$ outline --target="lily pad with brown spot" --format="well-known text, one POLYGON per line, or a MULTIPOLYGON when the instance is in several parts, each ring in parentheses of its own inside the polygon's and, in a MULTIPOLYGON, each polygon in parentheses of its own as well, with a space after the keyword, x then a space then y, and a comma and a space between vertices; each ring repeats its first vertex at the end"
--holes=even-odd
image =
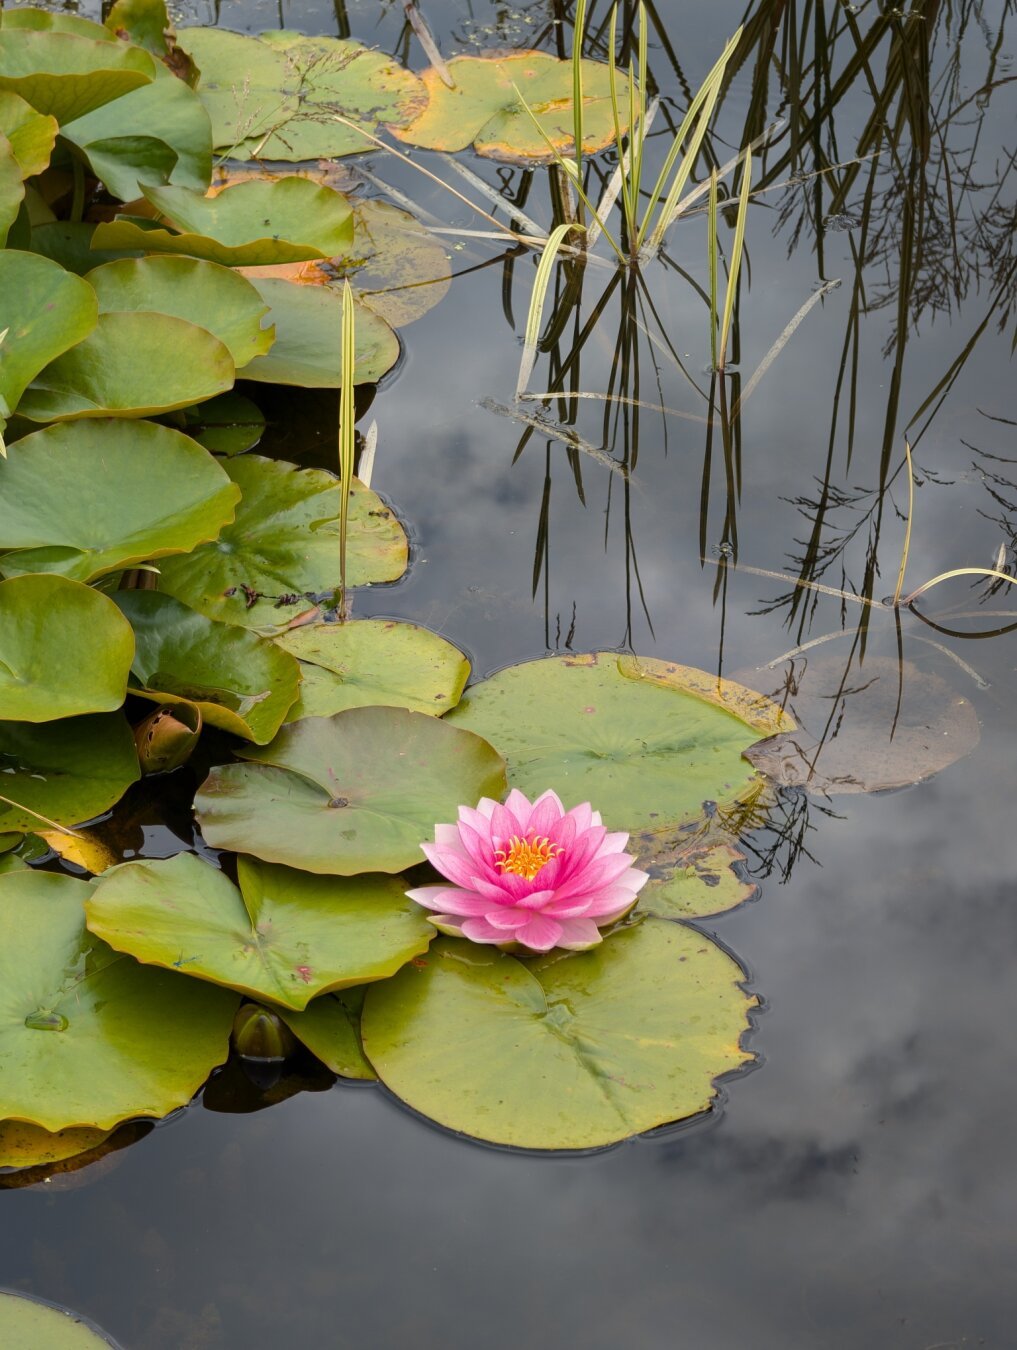
MULTIPOLYGON (((421 74, 428 96, 427 106, 410 125, 389 128, 398 139, 424 148, 456 152, 472 144, 479 154, 499 160, 531 164, 554 162, 553 149, 564 155, 574 154, 573 63, 536 50, 480 56, 455 56, 448 63, 448 72, 455 84, 450 89, 433 66, 421 74)), ((583 59, 583 151, 592 155, 616 140, 608 65, 583 59)), ((628 78, 618 71, 617 87, 620 110, 628 107, 628 78)), ((621 131, 627 131, 627 117, 622 116, 621 131)))

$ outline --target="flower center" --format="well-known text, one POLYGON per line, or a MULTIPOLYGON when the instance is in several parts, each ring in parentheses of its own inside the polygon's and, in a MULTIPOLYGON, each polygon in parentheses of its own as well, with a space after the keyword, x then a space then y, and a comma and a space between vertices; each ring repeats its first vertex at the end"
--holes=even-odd
POLYGON ((563 846, 552 845, 547 837, 535 837, 531 839, 514 836, 510 839, 508 849, 497 850, 495 854, 496 866, 504 873, 510 873, 531 881, 550 860, 564 852, 563 846))

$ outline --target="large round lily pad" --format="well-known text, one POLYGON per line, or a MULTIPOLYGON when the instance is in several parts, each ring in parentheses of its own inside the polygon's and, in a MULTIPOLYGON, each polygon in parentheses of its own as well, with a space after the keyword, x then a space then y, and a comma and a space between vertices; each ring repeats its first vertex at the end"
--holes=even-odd
POLYGON ((510 784, 532 797, 552 787, 569 806, 589 800, 612 829, 663 831, 701 814, 704 803, 732 800, 748 789, 756 775, 742 756, 750 745, 783 725, 781 711, 759 694, 697 670, 672 663, 605 652, 543 659, 510 667, 470 689, 447 720, 475 731, 496 745, 507 759, 510 784))
POLYGON ((458 649, 435 633, 413 624, 381 619, 369 619, 338 623, 309 625, 293 629, 276 637, 276 643, 300 661, 302 678, 299 696, 285 719, 291 722, 307 717, 330 716, 351 707, 377 705, 402 707, 432 715, 442 715, 457 704, 470 672, 470 663, 458 649))
POLYGON ((39 112, 52 116, 60 123, 69 122, 151 81, 155 76, 155 63, 146 51, 109 40, 102 40, 66 32, 12 29, 6 22, 0 32, 0 89, 15 92, 39 112))
POLYGON ((178 40, 202 70, 197 90, 212 116, 215 145, 242 156, 291 161, 336 157, 373 148, 370 140, 336 119, 336 114, 374 133, 380 123, 406 124, 426 105, 426 93, 420 79, 386 54, 372 50, 355 41, 322 36, 308 37, 288 30, 268 31, 259 39, 208 28, 182 29, 178 40))
POLYGON ((228 348, 238 369, 255 357, 268 351, 273 341, 273 329, 261 325, 269 307, 249 281, 230 269, 218 264, 191 258, 167 256, 151 256, 139 259, 125 259, 104 264, 89 273, 86 278, 97 294, 100 314, 112 311, 150 311, 172 315, 208 330, 228 348))
POLYGON ((595 1148, 707 1110, 716 1095, 715 1079, 753 1059, 740 1045, 756 1000, 742 989, 743 971, 721 948, 693 929, 647 918, 616 933, 590 953, 554 954, 528 962, 462 941, 439 939, 425 956, 366 994, 362 1025, 365 1052, 384 1083, 414 1109, 452 1130, 494 1143, 541 1150, 595 1148))
POLYGON ((369 871, 396 873, 421 860, 420 841, 431 838, 435 822, 454 820, 459 803, 476 803, 483 796, 499 798, 506 792, 503 760, 494 748, 478 736, 450 726, 446 721, 391 707, 354 708, 330 718, 311 718, 285 727, 267 748, 243 747, 238 753, 251 762, 214 768, 196 796, 195 810, 208 843, 317 873, 346 876, 369 871))
POLYGON ((5 1066, 0 1082, 0 1118, 26 1120, 53 1132, 77 1125, 109 1130, 120 1121, 135 1116, 160 1117, 187 1103, 211 1071, 226 1055, 237 998, 221 988, 148 967, 117 953, 85 929, 84 904, 91 894, 91 884, 51 873, 19 872, 0 877, 0 1061, 5 1066))
POLYGON ((17 411, 35 422, 115 415, 139 417, 183 407, 207 399, 232 387, 236 370, 228 348, 204 328, 163 313, 102 313, 90 335, 43 369, 23 396, 17 411))
MULTIPOLYGON (((251 362, 243 371, 243 379, 313 388, 338 388, 341 384, 341 327, 342 295, 337 291, 276 278, 263 279, 248 273, 270 310, 269 318, 275 327, 275 341, 270 351, 251 362)), ((387 322, 357 303, 355 307, 355 384, 378 382, 397 362, 400 350, 399 340, 387 322)))
MULTIPOLYGON (((223 528, 216 542, 200 545, 189 554, 162 562, 160 587, 211 618, 250 627, 278 624, 297 608, 308 608, 307 596, 333 591, 339 586, 339 489, 336 478, 324 471, 300 469, 291 464, 248 454, 224 463, 224 469, 243 492, 234 523, 223 528)), ((403 528, 378 497, 354 478, 350 493, 347 573, 349 586, 357 586, 398 579, 407 567, 408 546, 403 528)))
POLYGON ((143 961, 179 971, 299 1011, 319 994, 388 977, 427 947, 434 931, 397 879, 374 875, 351 878, 322 877, 241 859, 238 871, 240 889, 215 868, 188 853, 167 860, 125 863, 104 873, 86 904, 88 928, 116 948, 143 961))
MULTIPOLYGON (((748 755, 755 767, 781 785, 795 785, 823 795, 879 791, 905 787, 930 777, 973 750, 980 738, 979 720, 971 701, 933 671, 891 657, 869 654, 860 665, 845 664, 844 659, 820 653, 796 670, 789 705, 799 726, 755 745, 748 755)), ((786 676, 767 671, 775 698, 787 697, 786 676)))
POLYGON ((119 713, 68 718, 42 724, 0 721, 0 831, 33 831, 50 820, 69 827, 98 815, 114 805, 140 775, 133 737, 125 718, 119 713))
POLYGON ((32 253, 4 249, 0 254, 0 332, 7 332, 0 346, 0 419, 14 411, 30 381, 52 361, 87 336, 96 325, 98 308, 94 292, 87 283, 66 271, 57 263, 32 253))
POLYGON ((0 581, 0 720, 43 722, 87 713, 113 711, 123 703, 135 644, 129 625, 109 598, 82 584, 55 576, 31 575, 0 581))
POLYGON ((272 740, 297 696, 300 680, 299 665, 291 655, 245 628, 215 622, 169 595, 150 591, 120 591, 115 600, 133 627, 137 646, 131 675, 142 687, 133 691, 161 705, 195 704, 204 722, 260 744, 272 740))
MULTIPOLYGON (((455 84, 450 89, 433 66, 422 73, 428 96, 427 106, 412 123, 390 128, 396 137, 415 146, 454 152, 473 144, 477 153, 500 160, 547 164, 555 159, 547 141, 562 155, 574 152, 573 63, 536 50, 490 56, 454 56, 448 63, 448 72, 455 84)), ((590 155, 616 140, 608 65, 583 59, 583 150, 590 155)), ((619 70, 617 78, 620 112, 628 107, 628 79, 619 70)), ((622 132, 627 130, 627 115, 622 111, 622 132)))
POLYGON ((209 453, 178 431, 143 420, 91 419, 52 425, 17 441, 0 464, 0 570, 10 576, 31 572, 54 572, 83 582, 142 561, 192 549, 198 543, 215 538, 223 525, 233 519, 239 491, 209 453))
POLYGON ((0 1343, 14 1350, 19 1347, 23 1350, 110 1350, 114 1343, 72 1312, 24 1295, 0 1291, 0 1343))
POLYGON ((210 197, 179 187, 144 186, 144 197, 171 223, 175 232, 124 216, 97 228, 93 241, 96 248, 142 248, 148 251, 182 253, 230 266, 275 264, 335 256, 347 250, 353 242, 352 212, 344 196, 332 189, 296 175, 282 178, 244 180, 210 197))

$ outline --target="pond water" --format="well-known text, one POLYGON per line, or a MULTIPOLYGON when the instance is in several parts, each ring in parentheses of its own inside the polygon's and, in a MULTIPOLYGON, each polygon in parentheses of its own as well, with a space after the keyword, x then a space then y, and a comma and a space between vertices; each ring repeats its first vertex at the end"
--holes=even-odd
MULTIPOLYGON (((711 426, 705 217, 679 221, 637 304, 611 294, 582 349, 574 390, 619 394, 675 413, 584 398, 546 405, 593 449, 572 449, 484 406, 512 404, 534 262, 468 236, 445 235, 457 276, 448 298, 403 332, 404 358, 363 410, 379 427, 374 483, 411 530, 413 563, 403 582, 356 595, 355 611, 426 623, 469 652, 476 676, 550 651, 625 648, 736 676, 764 690, 824 668, 832 730, 859 716, 883 752, 895 732, 896 697, 873 692, 904 652, 902 721, 935 696, 954 709, 937 733, 949 738, 962 699, 982 725, 978 747, 934 777, 901 791, 807 796, 791 788, 745 841, 759 900, 700 926, 738 958, 763 1006, 749 1042, 759 1064, 729 1080, 708 1116, 591 1156, 534 1156, 482 1147, 427 1125, 375 1086, 345 1086, 302 1065, 304 1090, 280 1102, 218 1082, 199 1103, 97 1166, 0 1195, 0 1287, 25 1290, 85 1313, 130 1350, 274 1350, 290 1346, 483 1347, 750 1346, 755 1350, 925 1350, 1014 1344, 1017 1181, 1013 1166, 1017 834, 1012 795, 1017 637, 966 638, 1014 623, 1017 599, 968 576, 945 583, 918 602, 951 636, 877 606, 859 665, 858 603, 759 573, 784 573, 880 601, 895 590, 907 508, 904 431, 914 447, 916 487, 906 589, 957 566, 1014 567, 1014 472, 1013 17, 1007 3, 914 4, 905 11, 760 1, 748 7, 755 44, 723 100, 714 148, 721 161, 779 117, 784 121, 760 156, 737 319, 737 372, 726 375, 725 416, 711 426), (753 387, 748 380, 816 287, 834 280, 753 387), (873 152, 870 123, 887 129, 878 161, 863 160, 840 201, 832 186, 852 176, 831 166, 873 152), (783 653, 833 632, 840 636, 767 670, 783 653), (892 75, 906 46, 906 114, 892 75), (634 466, 629 478, 603 465, 604 453, 634 466)), ((356 37, 425 64, 395 2, 192 3, 183 20, 254 31, 279 25, 356 37)), ((666 118, 684 105, 742 16, 735 6, 660 0, 650 55, 666 118)), ((570 41, 557 3, 428 2, 425 13, 444 52, 570 41)), ((269 450, 307 464, 330 462, 335 413, 330 395, 276 399, 269 450)), ((193 845, 185 810, 148 789, 134 798, 138 850, 157 857, 193 845)), ((409 168, 377 155, 372 170, 451 227, 478 228, 464 205, 409 168)), ((541 355, 529 387, 545 390, 615 273, 591 267, 555 354, 541 355)), ((462 156, 478 173, 549 223, 547 176, 462 156)))

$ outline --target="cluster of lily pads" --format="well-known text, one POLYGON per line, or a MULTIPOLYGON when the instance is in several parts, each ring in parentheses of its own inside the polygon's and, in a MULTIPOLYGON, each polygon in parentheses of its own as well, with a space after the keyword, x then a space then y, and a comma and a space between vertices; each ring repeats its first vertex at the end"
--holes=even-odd
MULTIPOLYGON (((105 25, 28 9, 0 15, 0 499, 0 1169, 51 1163, 96 1149, 123 1121, 160 1118, 188 1102, 253 1026, 282 1026, 339 1076, 380 1080, 417 1111, 472 1137, 540 1149, 600 1146, 707 1108, 718 1076, 750 1060, 741 1043, 754 1002, 732 957, 679 919, 719 912, 749 897, 730 842, 711 839, 703 803, 739 800, 759 781, 742 752, 783 723, 767 700, 689 669, 605 653, 527 663, 466 689, 470 664, 447 640, 407 622, 321 618, 338 585, 340 485, 332 474, 253 454, 263 417, 234 381, 337 388, 341 299, 330 283, 350 275, 358 292, 356 381, 376 381, 399 356, 392 325, 420 315, 391 296, 389 257, 405 243, 448 259, 412 218, 380 201, 351 201, 315 173, 212 178, 212 149, 296 161, 362 151, 379 125, 416 144, 535 158, 571 132, 571 67, 541 54, 453 60, 454 89, 350 42, 277 33, 257 39, 207 29, 171 34, 162 0, 118 0, 105 25), (510 787, 595 804, 613 831, 631 830, 650 878, 633 913, 593 952, 550 951, 532 960, 440 935, 405 891, 421 879, 421 843, 462 804, 503 798, 510 787), (187 759, 206 726, 232 737, 233 761, 212 768, 194 802, 213 863, 195 855, 95 865, 96 879, 30 866, 89 836, 80 826, 112 810, 143 772, 172 772, 187 759)), ((408 564, 404 527, 374 492, 352 482, 347 576, 351 587, 397 580, 408 564)), ((614 135, 603 69, 591 64, 586 91, 588 153, 614 135)))

